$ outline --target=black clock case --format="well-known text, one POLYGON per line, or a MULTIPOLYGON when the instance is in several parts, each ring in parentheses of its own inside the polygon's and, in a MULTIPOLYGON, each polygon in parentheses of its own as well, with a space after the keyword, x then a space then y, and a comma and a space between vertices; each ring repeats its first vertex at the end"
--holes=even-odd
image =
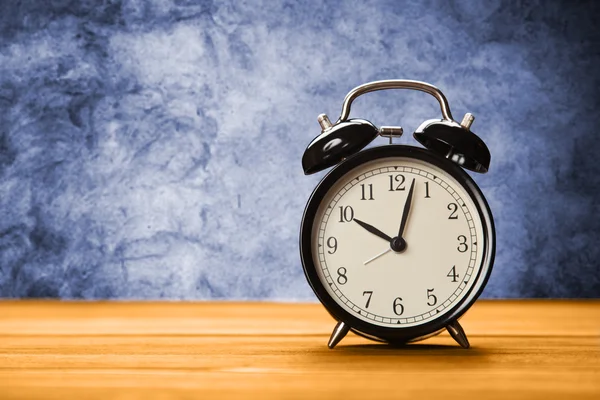
POLYGON ((322 179, 311 194, 303 215, 300 232, 300 254, 306 279, 318 298, 335 320, 348 324, 354 332, 372 339, 377 339, 392 343, 403 343, 419 340, 437 334, 448 325, 461 317, 477 299, 483 290, 491 273, 495 256, 495 231, 493 219, 488 203, 473 179, 462 169, 452 162, 426 149, 402 145, 384 145, 361 151, 341 162, 322 179), (438 318, 418 326, 393 328, 374 325, 356 317, 341 307, 327 292, 317 274, 312 252, 312 230, 317 210, 328 190, 346 173, 364 163, 387 157, 407 157, 427 162, 444 170, 458 181, 472 198, 480 215, 485 234, 483 252, 482 266, 474 282, 466 296, 449 311, 438 318))

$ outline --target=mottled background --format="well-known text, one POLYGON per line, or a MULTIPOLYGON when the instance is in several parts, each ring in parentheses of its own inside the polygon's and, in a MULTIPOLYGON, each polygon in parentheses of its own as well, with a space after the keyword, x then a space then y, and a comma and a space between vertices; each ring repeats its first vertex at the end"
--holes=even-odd
MULTIPOLYGON (((266 2, 158 0, 88 1, 0 1, 0 297, 224 299, 315 300, 303 276, 298 253, 298 231, 305 201, 321 176, 304 177, 299 160, 306 145, 319 131, 315 116, 324 111, 336 118, 344 95, 354 86, 376 79, 407 78, 429 81, 445 91, 457 119, 467 110, 478 117, 473 128, 488 144, 493 155, 490 173, 474 176, 490 203, 497 223, 498 243, 495 269, 484 295, 488 297, 600 297, 600 180, 598 127, 599 119, 600 58, 599 7, 590 2, 530 1, 308 1, 266 2)), ((402 124, 409 133, 423 120, 440 116, 436 101, 425 94, 395 91, 369 94, 356 102, 352 113, 381 125, 402 124)), ((409 134, 400 142, 415 144, 409 134)))

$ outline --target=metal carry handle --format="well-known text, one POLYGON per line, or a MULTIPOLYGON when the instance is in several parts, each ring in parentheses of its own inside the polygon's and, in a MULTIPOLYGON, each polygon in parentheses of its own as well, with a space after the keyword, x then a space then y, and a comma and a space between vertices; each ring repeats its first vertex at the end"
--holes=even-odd
POLYGON ((366 83, 356 87, 347 94, 344 100, 341 114, 336 124, 347 120, 349 116, 352 102, 361 95, 371 92, 390 89, 405 89, 421 91, 429 94, 436 98, 439 102, 443 119, 449 121, 453 121, 453 119, 447 99, 441 91, 436 87, 430 84, 424 82, 412 80, 382 80, 366 83))

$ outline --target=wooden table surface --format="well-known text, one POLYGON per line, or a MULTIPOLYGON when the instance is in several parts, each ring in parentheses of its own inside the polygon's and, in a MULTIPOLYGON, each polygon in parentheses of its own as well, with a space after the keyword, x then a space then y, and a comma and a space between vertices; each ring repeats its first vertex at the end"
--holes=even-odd
POLYGON ((471 341, 471 349, 463 350, 445 334, 400 349, 374 343, 350 334, 332 351, 325 346, 334 323, 319 304, 241 303, 97 303, 0 301, 0 399, 41 399, 220 398, 356 398, 478 398, 600 399, 600 301, 480 301, 460 320, 471 341))

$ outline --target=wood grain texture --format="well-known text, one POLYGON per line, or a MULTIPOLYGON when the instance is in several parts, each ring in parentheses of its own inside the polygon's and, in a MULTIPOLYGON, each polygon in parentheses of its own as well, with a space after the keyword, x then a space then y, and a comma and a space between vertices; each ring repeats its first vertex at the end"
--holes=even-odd
POLYGON ((181 398, 434 398, 568 398, 600 399, 600 301, 479 301, 461 321, 471 341, 472 349, 462 350, 445 334, 400 349, 372 343, 351 334, 333 351, 325 346, 334 322, 319 304, 231 303, 84 303, 28 302, 0 302, 0 399, 45 399, 86 398, 90 399, 181 398))

